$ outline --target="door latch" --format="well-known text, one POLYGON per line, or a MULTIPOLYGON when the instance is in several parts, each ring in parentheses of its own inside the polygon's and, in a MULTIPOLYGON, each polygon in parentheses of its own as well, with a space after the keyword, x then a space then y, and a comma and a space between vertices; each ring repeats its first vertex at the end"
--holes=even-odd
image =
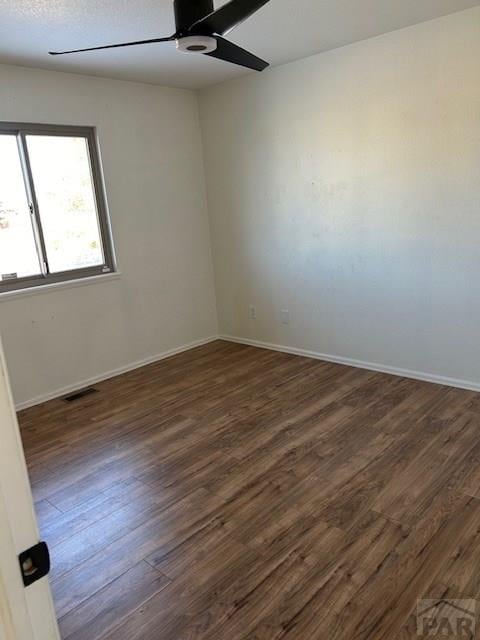
POLYGON ((48 547, 46 542, 39 542, 38 544, 23 552, 18 556, 24 585, 26 587, 47 575, 50 570, 50 556, 48 547))

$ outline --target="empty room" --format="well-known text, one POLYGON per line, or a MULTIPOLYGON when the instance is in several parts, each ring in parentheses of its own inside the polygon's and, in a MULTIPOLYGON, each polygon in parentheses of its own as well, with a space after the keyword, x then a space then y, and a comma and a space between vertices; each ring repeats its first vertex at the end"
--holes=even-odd
POLYGON ((394 640, 480 637, 480 4, 478 0, 115 0, 21 1, 0 3, 0 640, 394 640))

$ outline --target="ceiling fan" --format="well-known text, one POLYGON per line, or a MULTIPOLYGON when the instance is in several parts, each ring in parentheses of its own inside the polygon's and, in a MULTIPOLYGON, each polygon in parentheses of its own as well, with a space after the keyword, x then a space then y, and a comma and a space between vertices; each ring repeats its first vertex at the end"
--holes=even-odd
POLYGON ((252 15, 270 0, 231 0, 216 10, 214 10, 213 0, 173 0, 174 7, 176 31, 173 36, 109 45, 57 52, 51 51, 50 55, 61 55, 82 52, 163 42, 176 41, 177 50, 187 53, 203 54, 258 71, 263 71, 270 64, 260 58, 222 37, 252 15))

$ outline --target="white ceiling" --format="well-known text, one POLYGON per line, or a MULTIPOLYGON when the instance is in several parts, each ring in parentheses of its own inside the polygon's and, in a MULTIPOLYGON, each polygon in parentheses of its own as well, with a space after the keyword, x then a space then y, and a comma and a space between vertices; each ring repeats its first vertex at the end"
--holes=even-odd
MULTIPOLYGON (((199 88, 250 72, 239 67, 218 61, 210 57, 187 55, 176 52, 175 43, 157 44, 79 54, 57 58, 48 57, 47 50, 77 48, 170 35, 174 30, 172 0, 0 0, 0 62, 189 88, 199 88)), ((276 65, 290 61, 478 5, 480 0, 272 0, 227 37, 276 65)), ((224 3, 217 0, 216 7, 224 3)))

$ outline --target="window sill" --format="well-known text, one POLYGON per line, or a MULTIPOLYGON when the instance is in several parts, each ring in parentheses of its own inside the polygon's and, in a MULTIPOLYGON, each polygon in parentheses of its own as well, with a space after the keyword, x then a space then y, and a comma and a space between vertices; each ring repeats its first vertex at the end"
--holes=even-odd
POLYGON ((33 296, 39 294, 57 291, 62 289, 66 289, 109 282, 120 279, 122 274, 118 271, 112 273, 92 276, 48 284, 39 285, 32 287, 10 291, 0 292, 0 303, 19 298, 33 296))

